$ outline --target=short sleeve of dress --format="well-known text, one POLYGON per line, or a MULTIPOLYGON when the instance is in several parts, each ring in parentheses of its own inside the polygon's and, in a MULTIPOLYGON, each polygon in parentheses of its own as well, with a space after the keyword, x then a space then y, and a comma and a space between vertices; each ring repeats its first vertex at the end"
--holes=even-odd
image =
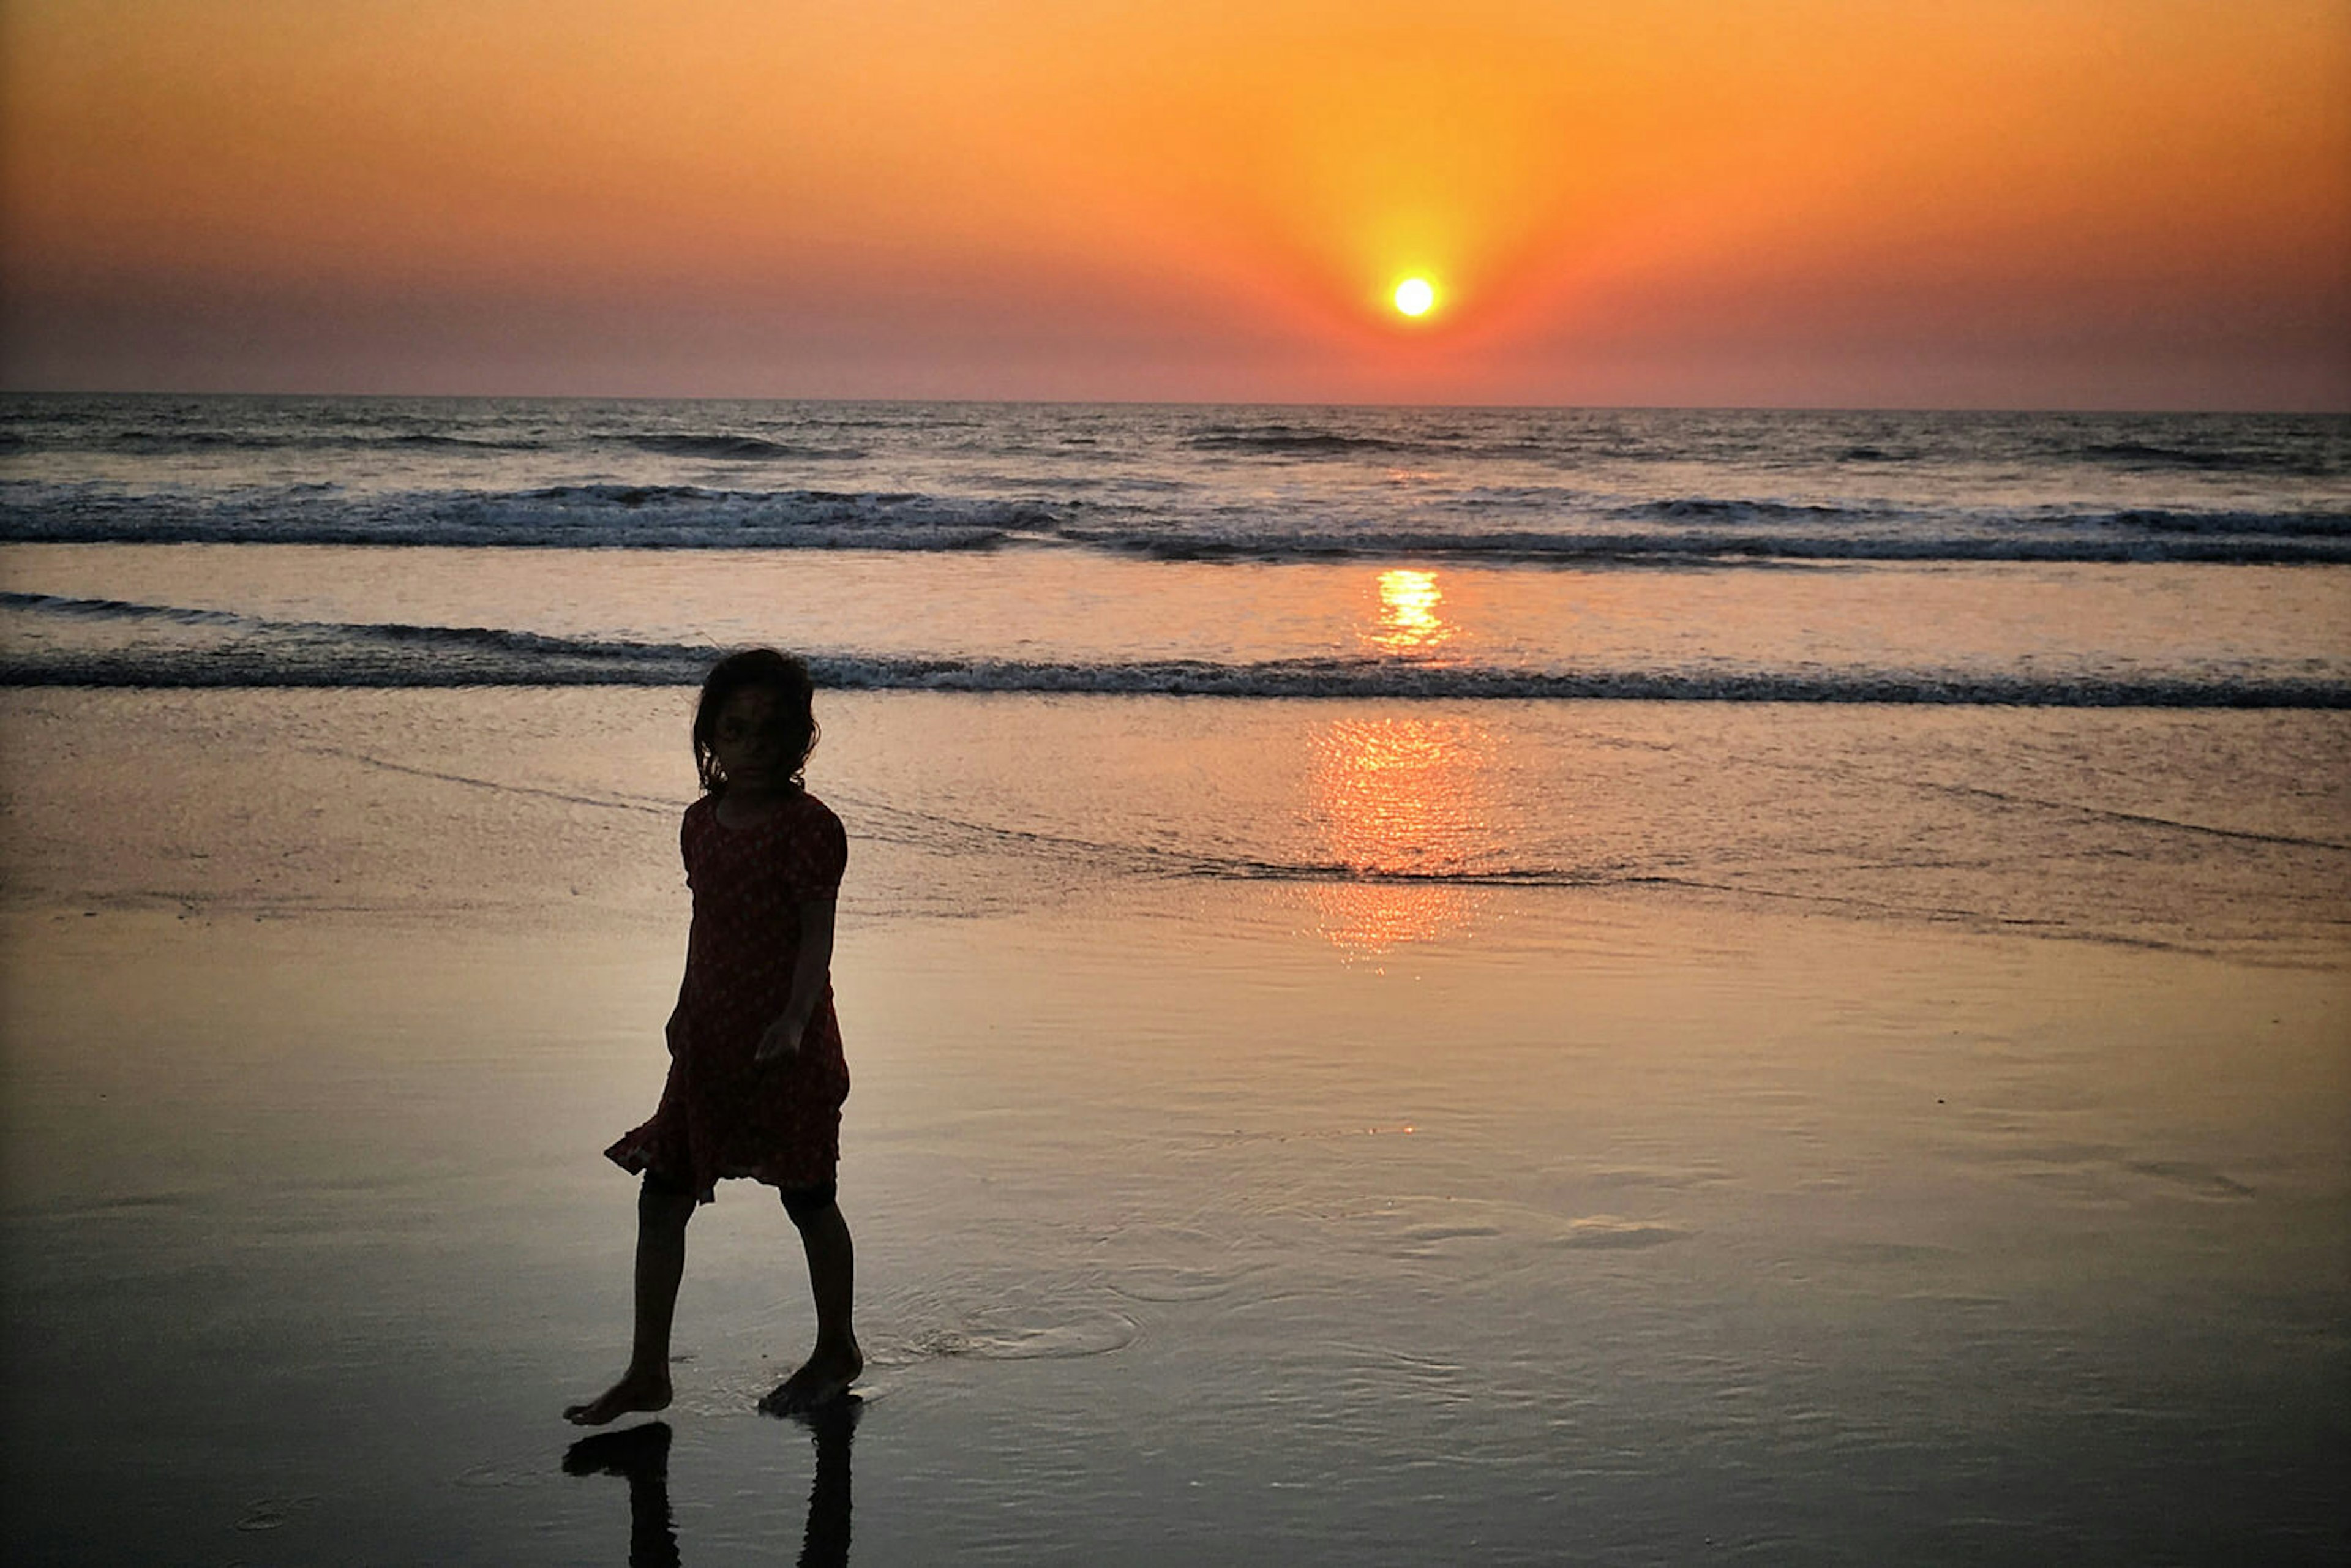
POLYGON ((845 830, 836 815, 820 801, 807 798, 788 831, 778 835, 777 876, 790 899, 799 903, 820 902, 835 898, 845 870, 848 850, 845 830))

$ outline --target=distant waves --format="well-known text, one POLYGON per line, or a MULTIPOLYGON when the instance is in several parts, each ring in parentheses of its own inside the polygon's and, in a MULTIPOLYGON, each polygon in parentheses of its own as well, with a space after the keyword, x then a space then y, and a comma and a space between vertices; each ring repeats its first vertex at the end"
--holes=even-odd
POLYGON ((271 544, 655 550, 1080 551, 1162 561, 1416 560, 1505 565, 1744 566, 1841 561, 2351 565, 2351 419, 2329 415, 2161 415, 1459 408, 89 396, 0 394, 0 542, 271 544))
POLYGON ((1076 494, 1043 500, 910 492, 713 488, 695 485, 587 483, 509 490, 346 491, 329 484, 222 491, 127 492, 106 486, 0 481, 0 543, 189 543, 669 550, 794 549, 946 552, 1029 548, 1080 549, 1163 560, 1445 559, 1500 565, 1766 564, 1776 561, 1994 561, 2351 565, 2351 510, 2064 507, 1896 508, 1685 496, 1627 500, 1549 486, 1486 486, 1396 516, 1332 517, 1328 510, 1224 507, 1208 510, 1076 494))

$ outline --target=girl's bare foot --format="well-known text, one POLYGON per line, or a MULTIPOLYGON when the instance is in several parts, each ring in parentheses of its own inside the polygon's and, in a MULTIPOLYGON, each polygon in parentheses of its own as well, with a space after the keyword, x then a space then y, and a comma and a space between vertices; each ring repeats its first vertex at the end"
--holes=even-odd
POLYGON ((632 1368, 614 1385, 594 1400, 565 1408, 564 1418, 580 1426, 602 1426, 624 1414, 660 1411, 671 1404, 674 1391, 665 1371, 644 1375, 632 1368))
POLYGON ((864 1360, 853 1341, 845 1346, 819 1346, 805 1364, 758 1402, 758 1411, 770 1416, 786 1416, 806 1412, 830 1404, 844 1396, 862 1370, 864 1360))

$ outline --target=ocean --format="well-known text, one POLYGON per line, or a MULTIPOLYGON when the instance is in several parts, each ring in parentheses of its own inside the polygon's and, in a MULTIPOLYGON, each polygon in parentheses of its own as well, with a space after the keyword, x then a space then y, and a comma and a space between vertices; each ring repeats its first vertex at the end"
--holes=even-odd
POLYGON ((15 397, 0 419, 0 540, 8 544, 5 675, 14 685, 447 685, 679 682, 723 645, 774 640, 804 651, 831 687, 1425 698, 1502 696, 2304 708, 2344 705, 2351 676, 2343 569, 2351 565, 2351 421, 2325 417, 15 397))
POLYGON ((2351 1544, 2337 1479, 2351 1437, 2351 418, 2266 416, 16 396, 0 400, 0 1224, 10 1561, 473 1562, 2337 1562, 2351 1544), (853 1080, 841 1166, 869 1366, 853 1419, 802 1427, 752 1413, 806 1342, 805 1285, 782 1218, 740 1183, 695 1224, 679 1322, 678 1406, 622 1446, 578 1449, 556 1412, 610 1380, 625 1348, 632 1189, 596 1153, 651 1107, 686 912, 675 856, 693 685, 717 651, 756 643, 804 653, 820 682, 811 783, 852 835, 835 973, 853 1080))

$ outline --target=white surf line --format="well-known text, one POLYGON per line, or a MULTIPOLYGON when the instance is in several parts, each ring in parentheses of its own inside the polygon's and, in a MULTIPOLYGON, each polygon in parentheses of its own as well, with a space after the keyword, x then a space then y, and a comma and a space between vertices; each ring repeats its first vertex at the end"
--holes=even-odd
MULTIPOLYGON (((994 845, 1008 841, 1031 847, 1078 852, 1081 858, 1141 866, 1159 874, 1227 876, 1238 881, 1307 883, 1360 885, 1578 889, 1656 886, 1814 904, 1834 910, 1868 911, 1886 915, 2066 939, 2209 956, 2210 947, 2078 927, 2058 920, 2001 915, 1961 907, 1910 904, 1651 873, 1531 870, 1494 873, 1409 873, 1317 865, 1289 866, 1144 846, 1123 847, 1029 830, 999 828, 883 805, 854 796, 834 795, 843 804, 902 821, 950 826, 994 845)), ((929 848, 921 838, 875 834, 886 841, 929 848)))
POLYGON ((1914 780, 1912 788, 1996 800, 2004 803, 2024 804, 2050 810, 2071 811, 2085 816, 2223 838, 2351 852, 2351 844, 2330 841, 2208 826, 2150 815, 2091 807, 2073 802, 2048 800, 1976 787, 1914 780))
POLYGON ((501 792, 530 796, 606 809, 667 816, 682 809, 669 802, 656 802, 638 798, 596 798, 399 764, 359 751, 324 746, 306 745, 295 747, 306 753, 350 760, 388 771, 501 792))
MULTIPOLYGON (((2214 827, 2145 814, 2097 808, 2069 801, 2045 800, 1973 786, 1876 775, 1847 775, 1835 768, 1814 764, 1750 758, 1740 765, 1843 779, 1851 777, 1888 787, 1975 797, 2139 825, 2231 839, 2351 852, 2351 843, 2287 835, 2214 827)), ((1620 744, 1671 753, 1677 749, 1671 745, 1626 741, 1620 744)))
POLYGON ((1628 875, 1622 882, 1820 904, 1832 909, 1870 910, 1880 914, 2062 940, 2073 940, 2210 956, 2220 951, 2215 947, 2087 928, 2055 919, 2001 915, 1957 907, 1901 904, 1847 895, 1807 893, 1754 885, 1718 883, 1668 875, 1628 875))
MULTIPOLYGON (((2210 955, 2211 948, 2071 926, 2064 922, 1997 915, 1959 907, 1912 904, 1665 875, 1523 872, 1447 873, 1384 873, 1343 867, 1288 867, 1191 854, 1148 846, 1120 847, 1039 831, 999 828, 875 804, 855 797, 836 797, 847 804, 900 818, 950 825, 987 839, 1017 841, 1087 853, 1093 858, 1178 868, 1176 874, 1230 874, 1237 880, 1319 882, 1394 885, 1431 884, 1498 887, 1593 887, 1654 885, 1876 911, 1883 914, 2158 950, 2210 955)), ((297 749, 415 777, 605 809, 669 816, 675 805, 628 798, 600 799, 403 765, 351 749, 304 745, 297 749)), ((2351 846, 2222 830, 2022 798, 1965 787, 1917 783, 1914 787, 1974 794, 2216 835, 2341 850, 2351 846)))
POLYGON ((935 847, 907 824, 955 828, 989 850, 1013 845, 1068 852, 1075 858, 1136 866, 1155 874, 1256 881, 1410 885, 1422 883, 1474 886, 1591 886, 1617 880, 1604 873, 1586 873, 1546 868, 1489 872, 1432 872, 1390 871, 1331 863, 1286 863, 1234 856, 1220 856, 1145 844, 1119 845, 1035 830, 995 826, 885 805, 852 793, 832 793, 829 799, 873 817, 896 819, 895 831, 862 832, 860 836, 921 848, 935 847))
POLYGON ((1856 908, 1926 919, 2041 929, 2070 929, 2061 921, 1997 915, 1961 907, 1896 903, 1851 895, 1802 892, 1761 885, 1715 882, 1667 874, 1629 873, 1614 880, 1621 884, 1655 885, 1820 904, 1836 908, 1856 908))
POLYGON ((1175 875, 1211 873, 1226 862, 1211 857, 1150 845, 1119 845, 1040 831, 992 825, 884 804, 854 793, 836 791, 829 799, 873 818, 894 820, 896 832, 876 831, 862 835, 919 848, 932 848, 934 842, 919 835, 918 827, 942 827, 956 830, 987 848, 998 849, 1013 845, 1061 852, 1075 858, 1139 866, 1159 873, 1175 875))

